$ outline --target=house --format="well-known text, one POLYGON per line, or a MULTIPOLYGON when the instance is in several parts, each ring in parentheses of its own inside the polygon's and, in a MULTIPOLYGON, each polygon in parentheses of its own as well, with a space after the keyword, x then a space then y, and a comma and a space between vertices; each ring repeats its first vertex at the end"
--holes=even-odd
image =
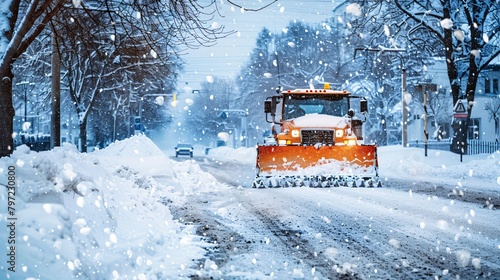
POLYGON ((499 63, 489 65, 479 76, 478 83, 476 88, 475 103, 472 110, 471 121, 469 128, 468 134, 477 134, 477 140, 486 141, 493 141, 497 142, 500 141, 500 130, 499 126, 500 112, 500 61, 498 58, 499 63))
MULTIPOLYGON (((429 134, 429 141, 445 141, 449 142, 452 133, 451 122, 453 115, 452 97, 445 62, 442 58, 436 58, 435 63, 427 68, 425 79, 420 83, 413 85, 409 85, 407 90, 412 97, 412 101, 409 105, 408 130, 408 139, 410 143, 421 143, 425 141, 424 130, 424 121, 423 94, 421 85, 435 85, 437 91, 427 91, 427 126, 429 134)), ((500 96, 500 63, 491 65, 480 73, 476 89, 475 101, 472 110, 471 118, 468 126, 467 137, 468 140, 476 140, 488 142, 499 141, 500 96)))

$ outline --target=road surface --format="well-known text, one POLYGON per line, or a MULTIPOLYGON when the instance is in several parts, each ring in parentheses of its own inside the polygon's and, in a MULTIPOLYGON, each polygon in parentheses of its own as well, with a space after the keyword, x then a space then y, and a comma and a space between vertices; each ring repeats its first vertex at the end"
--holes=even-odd
POLYGON ((223 191, 217 190, 190 197, 189 203, 181 206, 171 206, 172 213, 179 221, 189 225, 196 225, 196 233, 213 245, 207 247, 206 259, 200 261, 199 273, 191 275, 193 279, 405 279, 500 279, 500 215, 498 210, 500 203, 499 194, 478 192, 465 195, 456 191, 454 186, 438 185, 422 182, 386 181, 383 188, 298 188, 254 189, 250 187, 255 173, 252 165, 232 161, 228 162, 200 156, 192 158, 171 158, 178 161, 192 160, 208 173, 227 186, 223 191))

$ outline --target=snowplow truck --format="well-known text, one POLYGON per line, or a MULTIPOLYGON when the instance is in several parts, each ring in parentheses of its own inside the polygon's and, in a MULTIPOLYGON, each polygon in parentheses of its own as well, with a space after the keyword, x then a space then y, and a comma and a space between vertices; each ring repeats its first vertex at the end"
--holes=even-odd
POLYGON ((281 91, 277 91, 279 95, 268 97, 264 103, 264 110, 266 114, 266 121, 272 124, 272 130, 275 140, 262 144, 257 144, 256 177, 253 183, 253 188, 288 187, 365 187, 382 187, 378 174, 377 146, 373 144, 364 144, 363 133, 363 125, 366 120, 368 108, 367 100, 344 90, 331 90, 329 84, 324 84, 324 89, 301 89, 281 91), (280 131, 275 131, 275 125, 279 125, 280 131))

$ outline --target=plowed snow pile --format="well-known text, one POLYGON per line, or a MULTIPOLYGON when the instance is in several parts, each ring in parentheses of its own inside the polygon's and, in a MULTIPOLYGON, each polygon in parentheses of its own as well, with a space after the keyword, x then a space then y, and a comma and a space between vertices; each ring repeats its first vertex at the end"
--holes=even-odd
MULTIPOLYGON (((165 205, 178 195, 178 180, 174 174, 171 161, 145 136, 137 136, 118 142, 103 150, 88 154, 80 154, 73 145, 66 144, 49 152, 32 152, 25 146, 19 147, 12 156, 0 158, 0 184, 7 185, 7 170, 15 170, 16 193, 12 211, 8 212, 8 191, 0 192, 0 218, 4 223, 9 218, 15 218, 15 245, 16 259, 15 273, 11 270, 4 253, 0 265, 2 279, 53 279, 55 273, 61 279, 160 279, 175 278, 192 274, 193 258, 201 258, 204 252, 200 246, 199 238, 192 235, 187 228, 173 220, 171 213, 165 205), (157 181, 153 175, 161 174, 165 180, 157 181)), ((0 234, 0 244, 5 247, 8 242, 8 234, 0 234)))

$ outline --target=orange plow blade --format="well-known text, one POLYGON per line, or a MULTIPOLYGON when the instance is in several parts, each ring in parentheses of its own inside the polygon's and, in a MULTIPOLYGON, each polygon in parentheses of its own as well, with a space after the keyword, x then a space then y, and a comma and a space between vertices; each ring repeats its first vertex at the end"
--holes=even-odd
MULTIPOLYGON (((257 147, 257 163, 256 161, 257 177, 253 187, 308 185, 308 181, 320 186, 329 186, 346 185, 347 183, 356 185, 358 180, 363 180, 360 184, 364 185, 364 181, 371 180, 375 178, 378 180, 378 172, 377 147, 373 145, 359 145, 354 146, 260 146, 257 147)), ((372 180, 369 184, 373 184, 372 180)))

